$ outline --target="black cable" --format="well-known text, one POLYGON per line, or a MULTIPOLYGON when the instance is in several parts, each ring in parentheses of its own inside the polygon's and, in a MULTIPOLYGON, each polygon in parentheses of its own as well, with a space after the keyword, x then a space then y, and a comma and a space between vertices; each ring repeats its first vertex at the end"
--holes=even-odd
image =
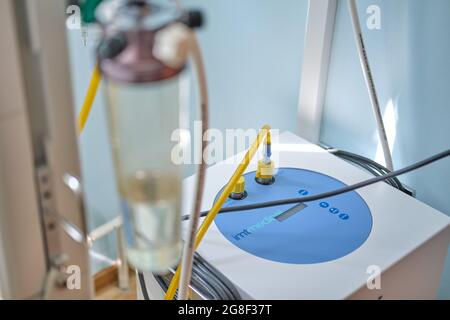
POLYGON ((138 277, 141 288, 141 290, 144 300, 150 300, 148 292, 145 281, 144 276, 142 272, 138 272, 138 277))
MULTIPOLYGON (((391 171, 380 164, 376 162, 371 159, 355 154, 345 151, 339 150, 335 150, 330 152, 339 157, 346 159, 350 159, 355 160, 354 163, 362 162, 365 163, 380 173, 379 175, 389 174, 391 171)), ((396 176, 387 180, 386 182, 408 195, 410 196, 414 196, 413 192, 404 187, 400 180, 396 176)))
POLYGON ((162 288, 163 292, 167 292, 169 285, 163 276, 159 275, 153 275, 160 287, 162 288))
MULTIPOLYGON (((315 195, 303 197, 272 201, 253 204, 238 206, 223 208, 218 213, 224 213, 257 209, 289 204, 294 204, 315 201, 335 196, 356 190, 380 182, 417 170, 425 166, 450 156, 450 149, 416 163, 402 169, 391 172, 384 175, 366 180, 353 185, 348 186, 335 190, 315 195)), ((210 211, 205 211, 201 213, 202 218, 207 215, 210 211)), ((189 219, 189 215, 187 215, 182 217, 183 221, 189 219)))
MULTIPOLYGON (((381 175, 386 174, 391 172, 391 171, 378 163, 368 158, 356 154, 341 150, 333 149, 335 150, 327 150, 331 153, 339 157, 344 158, 350 160, 355 163, 361 162, 366 164, 378 171, 381 175)), ((405 192, 411 195, 411 193, 403 187, 402 183, 395 177, 390 179, 389 179, 388 183, 404 192, 405 192)))
MULTIPOLYGON (((192 278, 191 283, 192 288, 202 296, 208 300, 241 300, 241 297, 237 288, 222 274, 209 263, 199 254, 196 252, 194 257, 192 278)), ((141 290, 144 300, 150 300, 148 290, 145 281, 144 276, 142 272, 138 272, 138 276, 141 290)), ((167 279, 163 276, 152 274, 161 288, 165 293, 168 289, 167 279)), ((173 275, 176 271, 172 269, 170 271, 173 275)), ((176 299, 178 291, 177 291, 175 297, 176 299)))
MULTIPOLYGON (((370 173, 374 176, 380 176, 384 174, 386 173, 381 173, 380 170, 377 169, 366 163, 353 158, 354 157, 349 157, 342 155, 336 155, 340 158, 344 160, 352 163, 362 168, 370 173)), ((393 185, 390 183, 389 183, 389 184, 393 185)))
POLYGON ((198 267, 199 265, 203 270, 202 274, 203 274, 205 278, 215 277, 218 281, 223 287, 223 291, 227 294, 222 298, 224 300, 226 295, 227 300, 242 300, 241 296, 238 290, 230 280, 226 277, 212 265, 205 260, 200 254, 196 252, 194 257, 195 259, 194 261, 198 267))
MULTIPOLYGON (((374 165, 363 157, 361 160, 357 155, 348 154, 350 155, 345 154, 341 154, 340 151, 335 153, 333 152, 331 153, 342 159, 352 163, 364 169, 375 176, 381 176, 391 172, 386 169, 382 167, 379 167, 374 165)), ((402 185, 397 179, 393 178, 394 179, 387 179, 385 182, 394 187, 400 190, 402 189, 402 185)))
MULTIPOLYGON (((352 162, 359 165, 364 164, 377 171, 377 176, 386 174, 391 172, 388 169, 374 161, 370 159, 360 155, 345 151, 336 149, 326 149, 328 152, 340 158, 351 161, 352 162)), ((393 183, 393 182, 396 178, 391 179, 393 180, 389 179, 389 182, 393 183)), ((396 184, 400 184, 399 180, 398 183, 394 183, 396 184)))

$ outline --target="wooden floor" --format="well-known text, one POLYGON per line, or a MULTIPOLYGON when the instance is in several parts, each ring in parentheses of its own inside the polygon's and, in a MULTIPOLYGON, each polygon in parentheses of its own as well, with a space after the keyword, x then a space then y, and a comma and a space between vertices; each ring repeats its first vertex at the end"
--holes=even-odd
POLYGON ((129 282, 130 286, 129 290, 125 291, 121 290, 118 286, 117 271, 117 267, 114 266, 103 270, 96 274, 94 277, 96 300, 137 300, 136 287, 136 277, 134 271, 130 270, 129 275, 129 282))
MULTIPOLYGON (((117 272, 117 267, 113 266, 101 271, 94 276, 95 293, 96 293, 95 300, 137 300, 137 288, 136 275, 135 271, 130 269, 129 274, 129 281, 130 287, 128 291, 124 291, 119 289, 118 285, 117 272)), ((189 297, 190 300, 202 300, 202 298, 196 293, 190 290, 189 297)), ((171 275, 170 277, 166 278, 166 281, 171 281, 172 277, 171 275)))

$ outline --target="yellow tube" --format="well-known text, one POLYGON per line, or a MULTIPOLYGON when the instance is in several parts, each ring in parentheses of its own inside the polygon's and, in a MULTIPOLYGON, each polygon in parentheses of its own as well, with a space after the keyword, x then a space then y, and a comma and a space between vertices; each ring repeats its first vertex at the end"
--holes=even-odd
POLYGON ((101 78, 101 75, 99 70, 98 65, 96 65, 92 74, 91 80, 89 86, 84 102, 78 117, 78 133, 80 136, 83 131, 90 113, 93 103, 95 99, 101 78))
MULTIPOLYGON (((270 131, 270 126, 265 125, 261 130, 253 144, 249 149, 241 162, 218 199, 213 206, 200 227, 196 237, 195 249, 197 249, 211 224, 227 199, 252 159, 256 153, 262 141, 270 131)), ((178 287, 181 271, 181 266, 179 265, 166 293, 165 300, 173 300, 176 291, 178 287)))

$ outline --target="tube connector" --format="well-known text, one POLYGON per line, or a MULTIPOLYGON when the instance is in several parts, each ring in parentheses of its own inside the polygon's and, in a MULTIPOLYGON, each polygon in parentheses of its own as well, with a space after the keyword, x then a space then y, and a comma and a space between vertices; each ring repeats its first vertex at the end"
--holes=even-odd
POLYGON ((231 192, 229 197, 234 200, 243 200, 245 197, 246 199, 247 194, 245 190, 245 180, 244 176, 241 176, 233 189, 233 191, 231 192))
POLYGON ((257 183, 264 185, 270 185, 274 183, 275 182, 274 173, 274 162, 272 161, 266 164, 264 160, 260 160, 259 162, 258 160, 258 165, 255 179, 257 183))
POLYGON ((271 159, 272 152, 271 151, 271 136, 270 131, 268 131, 266 137, 265 143, 263 149, 263 156, 262 160, 258 161, 258 165, 255 179, 257 183, 265 185, 270 185, 275 182, 274 173, 274 163, 271 159))
POLYGON ((270 130, 267 134, 266 139, 266 141, 263 148, 263 157, 262 161, 266 164, 270 164, 271 160, 271 154, 272 156, 271 147, 271 137, 270 130))

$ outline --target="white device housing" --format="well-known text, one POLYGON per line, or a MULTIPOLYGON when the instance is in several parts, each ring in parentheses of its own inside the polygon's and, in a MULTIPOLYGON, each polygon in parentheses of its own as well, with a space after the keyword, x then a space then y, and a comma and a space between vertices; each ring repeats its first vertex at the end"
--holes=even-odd
MULTIPOLYGON (((203 257, 238 287, 244 299, 432 299, 436 296, 450 239, 450 218, 444 214, 384 183, 379 183, 357 191, 370 207, 373 219, 373 227, 370 236, 362 246, 345 257, 330 262, 308 265, 298 265, 279 263, 259 258, 240 249, 227 240, 213 222, 198 250, 203 257), (371 266, 378 266, 381 273, 381 289, 370 290, 366 284, 372 275, 371 266)), ((319 172, 333 177, 349 185, 370 178, 371 175, 289 132, 285 132, 278 137, 273 137, 272 148, 276 158, 278 167, 302 168, 319 172)), ((241 152, 233 161, 228 160, 217 164, 208 169, 203 206, 203 211, 211 208, 216 195, 228 181, 243 155, 241 152)), ((194 191, 195 175, 184 180, 184 214, 188 214, 192 207, 190 194, 194 191)), ((163 297, 163 293, 151 274, 144 274, 150 299, 159 299, 163 297)), ((253 160, 246 172, 255 171, 257 158, 253 160)))

